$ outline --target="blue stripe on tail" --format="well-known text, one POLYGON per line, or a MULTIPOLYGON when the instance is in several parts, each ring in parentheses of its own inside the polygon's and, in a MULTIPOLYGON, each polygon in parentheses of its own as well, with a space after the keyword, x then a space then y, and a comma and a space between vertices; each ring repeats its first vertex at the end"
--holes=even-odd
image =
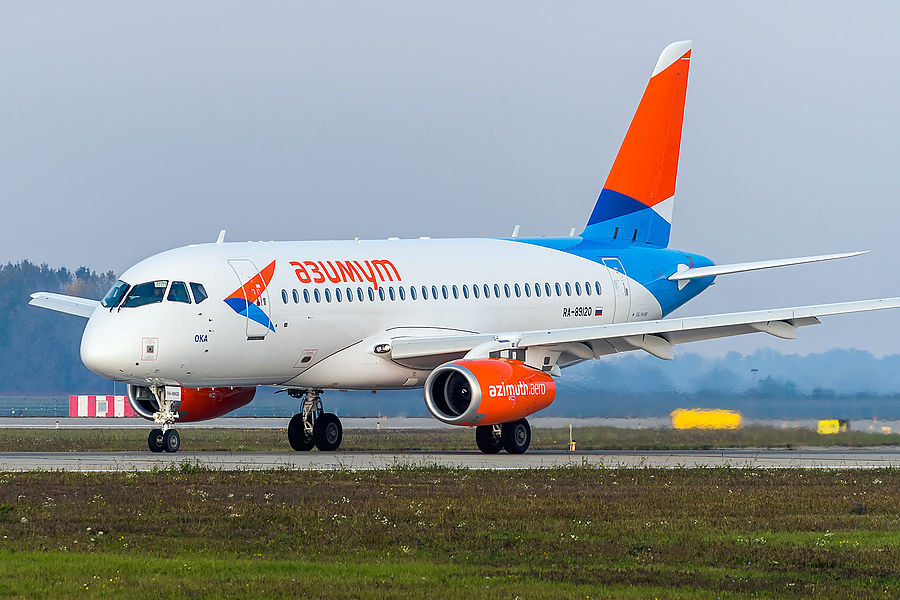
POLYGON ((603 189, 591 214, 582 237, 595 240, 614 240, 629 243, 633 241, 651 244, 662 247, 667 247, 670 235, 671 225, 650 207, 628 196, 609 189, 603 189))

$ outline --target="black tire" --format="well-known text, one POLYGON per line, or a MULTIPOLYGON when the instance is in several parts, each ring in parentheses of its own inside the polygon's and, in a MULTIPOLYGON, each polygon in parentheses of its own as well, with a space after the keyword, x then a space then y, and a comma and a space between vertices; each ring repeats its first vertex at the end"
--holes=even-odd
POLYGON ((164 451, 164 435, 162 429, 154 429, 149 433, 148 440, 148 446, 151 452, 158 453, 164 451))
POLYGON ((342 426, 338 417, 331 413, 323 413, 315 420, 313 435, 315 446, 321 451, 334 451, 338 449, 342 440, 342 426))
POLYGON ((180 447, 180 436, 177 431, 173 429, 168 429, 163 436, 163 445, 166 452, 173 453, 178 451, 180 447))
POLYGON ((517 421, 503 424, 501 438, 503 447, 510 454, 522 454, 529 448, 531 437, 531 430, 527 420, 523 418, 517 421))
POLYGON ((477 426, 475 438, 478 449, 485 454, 494 454, 499 453, 503 446, 501 439, 494 435, 493 426, 489 425, 487 426, 477 426))
POLYGON ((297 413, 290 420, 288 427, 288 440, 291 447, 296 451, 308 451, 312 449, 314 445, 314 441, 312 436, 307 436, 304 429, 304 420, 302 414, 297 413))

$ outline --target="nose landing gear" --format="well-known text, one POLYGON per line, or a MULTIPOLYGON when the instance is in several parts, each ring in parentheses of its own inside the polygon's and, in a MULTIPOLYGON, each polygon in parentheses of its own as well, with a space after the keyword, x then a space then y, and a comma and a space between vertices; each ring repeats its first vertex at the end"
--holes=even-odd
POLYGON ((171 453, 177 452, 180 447, 180 436, 175 429, 161 430, 163 429, 152 429, 148 438, 149 449, 153 452, 159 452, 166 451, 171 453))
POLYGON ((293 449, 299 451, 309 451, 315 446, 321 451, 336 451, 342 442, 342 426, 340 420, 335 414, 324 412, 322 403, 320 390, 307 390, 291 389, 287 391, 290 396, 301 400, 301 412, 294 415, 291 419, 288 426, 288 440, 293 449))
POLYGON ((151 452, 160 452, 165 451, 171 453, 177 452, 180 447, 180 436, 173 426, 179 415, 177 409, 180 404, 180 398, 176 399, 167 398, 164 386, 152 386, 151 390, 156 398, 160 410, 154 414, 154 422, 162 427, 151 430, 148 439, 148 445, 151 452))

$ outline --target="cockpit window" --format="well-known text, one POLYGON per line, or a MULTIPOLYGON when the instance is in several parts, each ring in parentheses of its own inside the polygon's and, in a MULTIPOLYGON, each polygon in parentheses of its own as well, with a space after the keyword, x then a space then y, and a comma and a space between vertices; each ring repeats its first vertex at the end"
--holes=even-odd
POLYGON ((117 306, 125 295, 130 285, 123 281, 119 280, 112 287, 106 295, 101 301, 101 305, 106 308, 113 308, 117 306))
POLYGON ((185 283, 180 281, 174 281, 172 284, 166 299, 175 302, 181 302, 190 304, 191 300, 185 283))
POLYGON ((194 296, 195 303, 199 304, 205 300, 208 296, 203 285, 199 283, 190 282, 190 286, 194 296))
POLYGON ((154 303, 162 302, 168 282, 165 280, 158 280, 135 285, 131 290, 124 302, 122 304, 122 308, 133 307, 137 307, 154 303))

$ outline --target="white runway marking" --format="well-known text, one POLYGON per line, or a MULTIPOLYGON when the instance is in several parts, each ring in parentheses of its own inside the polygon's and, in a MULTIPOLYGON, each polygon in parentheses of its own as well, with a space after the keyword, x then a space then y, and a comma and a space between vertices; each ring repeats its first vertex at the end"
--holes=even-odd
POLYGON ((67 471, 86 472, 109 471, 148 471, 186 465, 225 470, 289 469, 294 470, 377 470, 400 466, 415 467, 438 467, 481 469, 529 469, 586 466, 598 468, 805 468, 809 469, 886 468, 900 468, 900 450, 876 448, 857 449, 839 448, 805 448, 792 450, 754 450, 750 449, 694 451, 622 451, 561 453, 536 451, 517 456, 508 454, 486 455, 476 452, 457 453, 325 452, 190 452, 153 454, 149 452, 104 452, 0 453, 0 471, 67 471))

